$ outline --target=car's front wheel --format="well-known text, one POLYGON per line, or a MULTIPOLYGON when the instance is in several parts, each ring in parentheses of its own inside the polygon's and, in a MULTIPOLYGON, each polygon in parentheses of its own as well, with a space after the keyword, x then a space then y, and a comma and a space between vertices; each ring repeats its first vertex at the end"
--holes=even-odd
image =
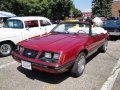
POLYGON ((85 53, 83 52, 81 52, 76 59, 75 63, 72 68, 70 72, 71 76, 75 77, 79 77, 83 72, 85 68, 86 61, 85 57, 85 53))
POLYGON ((0 45, 0 56, 4 56, 3 57, 10 55, 12 51, 13 45, 9 43, 4 43, 0 45))

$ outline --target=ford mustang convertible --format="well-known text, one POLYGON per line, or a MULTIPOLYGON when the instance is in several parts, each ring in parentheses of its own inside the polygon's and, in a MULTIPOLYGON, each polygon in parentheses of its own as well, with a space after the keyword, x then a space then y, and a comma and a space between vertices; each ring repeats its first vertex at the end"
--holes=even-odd
POLYGON ((77 77, 81 75, 83 72, 85 68, 86 60, 86 58, 90 56, 97 51, 105 52, 107 48, 108 42, 108 33, 95 33, 91 27, 91 25, 90 23, 78 22, 63 22, 55 26, 52 31, 49 33, 42 35, 37 36, 32 38, 30 38, 18 43, 12 53, 12 57, 21 64, 23 68, 30 70, 35 69, 42 71, 44 71, 50 73, 62 73, 66 71, 69 71, 70 75, 74 76, 72 77, 77 77))

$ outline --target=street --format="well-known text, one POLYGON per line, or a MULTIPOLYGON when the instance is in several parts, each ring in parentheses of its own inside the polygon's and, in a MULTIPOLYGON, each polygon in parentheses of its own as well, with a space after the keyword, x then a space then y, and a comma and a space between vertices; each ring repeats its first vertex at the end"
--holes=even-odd
POLYGON ((120 38, 115 38, 114 40, 113 38, 109 40, 108 45, 108 49, 106 53, 101 53, 97 52, 89 58, 88 57, 86 67, 84 72, 81 77, 76 78, 70 77, 67 73, 59 74, 51 74, 43 72, 36 70, 30 71, 23 68, 21 66, 18 62, 14 61, 12 57, 11 56, 7 57, 0 57, 0 90, 120 90, 120 49, 120 38), (112 79, 108 79, 112 76, 113 75, 112 79))

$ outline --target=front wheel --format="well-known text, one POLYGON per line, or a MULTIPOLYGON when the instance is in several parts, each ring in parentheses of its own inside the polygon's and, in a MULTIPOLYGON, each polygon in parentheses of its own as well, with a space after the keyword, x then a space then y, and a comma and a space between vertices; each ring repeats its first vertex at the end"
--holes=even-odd
POLYGON ((0 56, 4 56, 3 57, 10 55, 12 51, 13 45, 9 43, 4 43, 0 45, 0 56))
POLYGON ((83 52, 81 52, 76 59, 75 63, 72 68, 70 72, 70 74, 74 77, 80 77, 78 76, 82 75, 83 72, 85 68, 86 61, 85 57, 85 53, 83 52))

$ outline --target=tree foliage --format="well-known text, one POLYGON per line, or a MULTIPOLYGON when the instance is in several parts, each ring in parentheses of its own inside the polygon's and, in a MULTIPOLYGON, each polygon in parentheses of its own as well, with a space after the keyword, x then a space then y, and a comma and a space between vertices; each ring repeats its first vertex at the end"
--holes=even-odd
MULTIPOLYGON (((1 8, 0 6, 0 10, 5 11, 11 12, 17 15, 18 16, 44 16, 49 18, 52 19, 56 20, 57 19, 63 19, 68 16, 72 6, 73 5, 71 0, 1 0, 0 2, 1 8)), ((79 16, 80 14, 79 15, 79 10, 75 8, 73 9, 75 10, 73 10, 75 14, 75 16, 79 16)))
POLYGON ((112 6, 112 4, 113 0, 93 0, 92 3, 92 14, 95 15, 99 16, 108 17, 112 16, 111 10, 112 6))

